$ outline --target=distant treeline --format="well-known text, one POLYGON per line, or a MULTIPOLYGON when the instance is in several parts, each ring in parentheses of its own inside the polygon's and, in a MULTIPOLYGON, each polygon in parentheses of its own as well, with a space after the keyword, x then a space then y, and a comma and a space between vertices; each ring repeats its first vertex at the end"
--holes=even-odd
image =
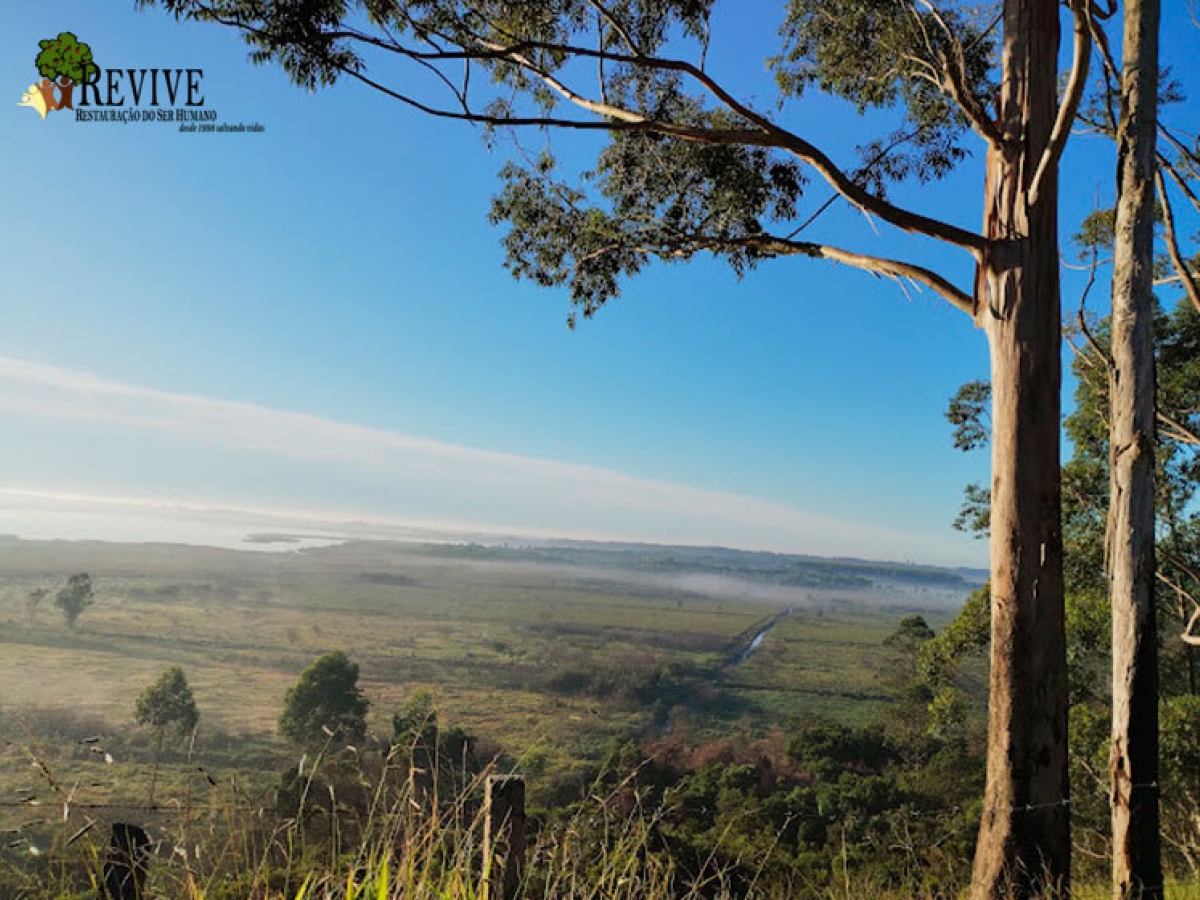
POLYGON ((424 552, 432 556, 498 561, 537 563, 611 569, 667 575, 711 575, 752 580, 777 585, 808 588, 867 589, 882 582, 901 582, 908 585, 952 589, 973 589, 982 579, 968 580, 961 571, 926 566, 853 559, 826 558, 710 547, 662 546, 618 544, 575 544, 519 546, 471 544, 424 545, 424 552))

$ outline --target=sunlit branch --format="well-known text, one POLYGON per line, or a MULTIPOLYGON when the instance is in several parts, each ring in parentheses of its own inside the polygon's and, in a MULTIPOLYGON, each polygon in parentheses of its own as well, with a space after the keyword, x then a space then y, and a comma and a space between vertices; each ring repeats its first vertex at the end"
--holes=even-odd
MULTIPOLYGON (((969 88, 967 82, 965 50, 960 40, 930 0, 918 0, 934 18, 953 48, 952 54, 940 54, 942 70, 938 88, 955 102, 973 128, 988 144, 997 149, 1004 149, 1005 139, 998 125, 969 88)), ((924 27, 919 15, 913 10, 923 31, 924 27)))
MULTIPOLYGON (((638 130, 698 141, 775 148, 792 154, 818 171, 837 192, 859 208, 903 230, 923 234, 966 249, 978 260, 991 242, 979 233, 897 207, 857 184, 820 149, 740 102, 702 69, 687 61, 622 54, 571 45, 534 41, 519 41, 508 45, 482 44, 479 48, 425 51, 417 50, 352 29, 322 32, 321 41, 328 43, 341 39, 358 41, 421 62, 472 60, 484 62, 506 61, 525 68, 574 105, 610 121, 591 122, 550 116, 499 116, 467 110, 457 112, 438 108, 387 86, 352 67, 341 65, 336 68, 386 95, 431 115, 495 126, 547 126, 596 131, 638 130), (531 62, 526 53, 542 51, 589 59, 602 58, 616 63, 662 71, 671 71, 690 76, 733 112, 759 128, 755 129, 709 129, 646 118, 639 113, 587 98, 531 62)), ((259 35, 264 33, 243 21, 224 17, 211 11, 208 18, 259 35)))
POLYGON ((1029 195, 1029 206, 1037 205, 1042 187, 1050 172, 1055 169, 1064 150, 1086 86, 1092 48, 1090 17, 1087 0, 1072 0, 1070 6, 1074 21, 1074 57, 1064 96, 1060 104, 1049 142, 1044 150, 1031 184, 1029 195))
POLYGON ((901 261, 857 253, 821 243, 795 240, 764 234, 730 238, 712 238, 704 236, 690 236, 687 240, 688 249, 719 249, 746 248, 767 256, 786 256, 799 255, 826 259, 897 280, 908 279, 926 285, 957 308, 974 318, 976 311, 975 299, 942 276, 927 268, 901 261))

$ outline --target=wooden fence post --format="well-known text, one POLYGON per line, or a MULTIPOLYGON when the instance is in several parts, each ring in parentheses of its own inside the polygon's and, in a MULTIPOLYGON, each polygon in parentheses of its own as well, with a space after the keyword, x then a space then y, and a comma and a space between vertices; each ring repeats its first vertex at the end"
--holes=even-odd
POLYGON ((484 866, 483 900, 517 900, 521 893, 526 847, 525 782, 521 776, 489 776, 486 785, 484 817, 484 840, 483 844, 484 866))
POLYGON ((145 830, 136 824, 112 823, 110 847, 104 862, 101 900, 143 900, 147 865, 147 857, 150 840, 145 830))

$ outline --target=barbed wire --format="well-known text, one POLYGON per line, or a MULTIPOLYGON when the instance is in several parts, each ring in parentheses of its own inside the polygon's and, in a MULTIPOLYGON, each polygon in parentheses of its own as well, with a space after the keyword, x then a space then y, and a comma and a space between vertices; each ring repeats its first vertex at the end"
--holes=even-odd
POLYGON ((197 804, 190 806, 171 804, 147 804, 136 801, 122 802, 92 803, 65 802, 54 800, 46 801, 0 801, 0 808, 50 809, 60 805, 68 811, 82 810, 93 811, 132 811, 154 813, 201 813, 211 811, 277 812, 277 807, 252 804, 197 804))

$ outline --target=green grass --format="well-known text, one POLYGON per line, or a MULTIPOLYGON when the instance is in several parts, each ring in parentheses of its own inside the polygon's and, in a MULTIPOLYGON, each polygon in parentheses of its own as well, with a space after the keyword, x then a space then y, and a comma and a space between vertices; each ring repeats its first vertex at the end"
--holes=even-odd
MULTIPOLYGON (((127 810, 72 810, 70 822, 39 821, 21 829, 27 843, 38 848, 37 855, 0 852, 0 889, 29 900, 81 900, 92 897, 101 872, 109 821, 132 819, 146 825, 152 840, 161 842, 149 868, 150 896, 207 900, 478 900, 488 870, 482 853, 483 811, 480 802, 486 771, 433 812, 415 800, 405 779, 389 780, 386 769, 370 780, 368 806, 336 819, 260 816, 251 799, 224 783, 197 792, 188 806, 147 811, 132 803, 127 810), (94 819, 99 825, 67 844, 84 820, 94 819)), ((589 801, 564 820, 541 824, 533 829, 525 875, 529 896, 552 900, 728 900, 751 897, 763 900, 852 900, 924 900, 965 896, 965 890, 948 884, 936 895, 891 892, 852 870, 813 871, 802 867, 754 880, 750 888, 732 879, 730 871, 712 859, 688 874, 654 851, 660 811, 631 802, 627 780, 605 787, 597 779, 589 801)), ((1200 882, 1169 882, 1166 900, 1200 900, 1200 882)), ((1107 884, 1075 884, 1074 900, 1098 900, 1112 896, 1107 884)), ((321 805, 320 775, 325 764, 320 757, 307 770, 316 808, 321 805)))
POLYGON ((246 803, 271 806, 278 773, 300 757, 274 735, 284 693, 313 658, 331 649, 344 649, 361 665, 361 684, 372 704, 369 726, 384 739, 390 734, 390 715, 417 689, 431 690, 444 723, 461 725, 524 766, 530 777, 531 802, 579 791, 615 737, 686 731, 696 742, 736 734, 750 738, 811 714, 865 722, 882 703, 869 650, 895 626, 897 610, 866 611, 857 601, 895 602, 892 596, 809 589, 788 594, 800 603, 746 663, 730 665, 758 629, 783 609, 780 599, 701 595, 659 578, 563 564, 474 558, 453 548, 364 543, 297 553, 251 553, 186 547, 0 541, 0 796, 0 803, 28 788, 41 806, 0 807, 0 826, 33 835, 58 813, 67 794, 76 809, 94 804, 145 806, 152 767, 149 735, 133 723, 134 700, 169 665, 183 666, 200 707, 201 725, 194 747, 168 751, 158 773, 156 803, 167 808, 202 808, 216 796, 208 778, 246 803), (69 631, 49 597, 31 614, 26 598, 36 586, 56 590, 76 570, 92 573, 97 601, 69 631), (638 680, 664 667, 674 673, 669 697, 557 689, 555 678, 567 674, 638 680), (49 767, 60 789, 56 794, 30 765, 29 751, 49 767))
MULTIPOLYGON (((167 896, 291 900, 305 883, 267 879, 256 808, 271 808, 279 772, 301 755, 275 737, 275 723, 287 688, 316 655, 344 648, 360 665, 372 731, 390 735, 390 715, 417 689, 430 689, 444 723, 461 725, 498 748, 528 776, 532 807, 565 784, 577 797, 614 738, 682 736, 692 742, 751 741, 816 715, 860 726, 888 708, 891 692, 885 640, 904 614, 927 603, 923 591, 902 588, 731 592, 737 597, 693 593, 656 573, 580 568, 552 555, 549 561, 456 549, 367 543, 282 555, 161 546, 0 541, 0 831, 14 835, 0 857, 38 876, 31 898, 95 871, 97 852, 86 851, 90 836, 66 847, 66 839, 91 816, 102 826, 127 813, 181 846, 208 846, 223 862, 171 860, 158 876, 167 896), (131 721, 138 693, 169 665, 182 665, 201 709, 201 727, 193 747, 170 747, 157 774, 156 805, 148 812, 150 736, 131 721), (93 574, 98 601, 69 632, 48 597, 31 616, 25 599, 35 586, 56 589, 72 571, 93 574), (659 696, 560 688, 555 677, 598 674, 597 685, 668 669, 673 675, 659 696), (793 612, 779 620, 745 662, 736 662, 752 637, 791 603, 793 612), (36 845, 43 857, 20 856, 36 845)), ((686 897, 679 874, 644 862, 647 811, 613 822, 614 851, 598 864, 560 835, 539 864, 554 886, 545 896, 686 897)), ((276 834, 300 874, 313 874, 302 896, 311 900, 344 891, 348 874, 364 867, 365 897, 475 897, 474 861, 449 869, 434 866, 434 855, 385 873, 379 835, 361 845, 361 857, 304 858, 298 832, 276 834)), ((476 858, 476 830, 452 832, 458 841, 440 860, 476 858)), ((876 888, 853 880, 824 896, 889 896, 876 888)), ((1200 885, 1172 886, 1168 898, 1200 900, 1200 885)), ((923 611, 934 628, 942 628, 952 613, 923 611)), ((1106 887, 1081 886, 1083 900, 1108 895, 1106 887)))
POLYGON ((135 696, 169 664, 184 667, 202 712, 201 750, 207 733, 222 732, 269 741, 285 690, 315 655, 343 648, 361 665, 363 687, 373 703, 373 728, 386 733, 392 710, 417 688, 432 689, 445 718, 499 743, 515 755, 537 746, 550 754, 553 771, 596 756, 611 737, 646 728, 658 712, 625 699, 548 691, 546 679, 565 669, 646 672, 664 666, 719 676, 718 696, 697 712, 684 703, 673 714, 694 717, 700 729, 740 721, 760 733, 793 717, 819 713, 864 722, 882 702, 871 654, 901 612, 864 612, 847 592, 797 591, 804 603, 768 637, 761 651, 737 669, 720 668, 761 621, 780 611, 780 601, 705 596, 607 571, 474 558, 453 548, 364 543, 299 553, 250 553, 198 548, 0 541, 0 710, 61 707, 105 720, 108 730, 129 730, 135 696), (69 632, 49 597, 32 616, 25 599, 34 586, 56 587, 72 571, 90 571, 96 583, 97 602, 69 632))

